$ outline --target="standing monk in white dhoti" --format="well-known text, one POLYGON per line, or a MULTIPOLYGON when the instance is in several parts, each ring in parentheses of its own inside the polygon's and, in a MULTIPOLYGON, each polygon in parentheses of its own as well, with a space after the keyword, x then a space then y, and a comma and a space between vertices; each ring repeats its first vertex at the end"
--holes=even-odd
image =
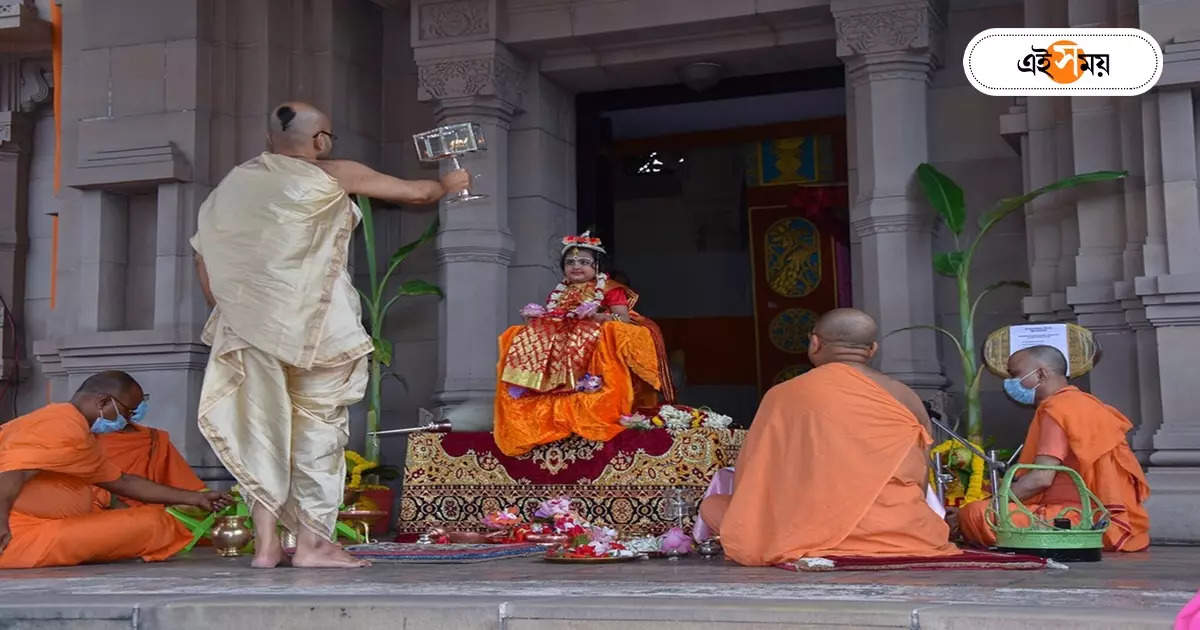
POLYGON ((201 207, 194 245, 198 273, 212 312, 202 337, 212 347, 201 394, 198 425, 251 504, 256 536, 255 568, 275 568, 284 558, 276 523, 297 533, 298 545, 291 564, 306 567, 365 567, 331 540, 342 498, 345 472, 344 447, 348 439, 347 407, 362 399, 367 381, 366 359, 373 346, 361 323, 361 306, 347 269, 348 245, 361 215, 349 195, 359 193, 392 202, 426 204, 466 188, 470 177, 463 171, 450 172, 439 181, 405 181, 375 171, 354 161, 327 160, 335 138, 329 118, 309 104, 286 102, 269 115, 269 150, 229 172, 201 207))

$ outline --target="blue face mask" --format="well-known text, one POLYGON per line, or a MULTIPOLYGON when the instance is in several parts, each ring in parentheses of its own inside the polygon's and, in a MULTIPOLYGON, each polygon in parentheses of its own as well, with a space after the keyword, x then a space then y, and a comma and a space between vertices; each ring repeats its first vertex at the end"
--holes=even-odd
POLYGON ((1010 378, 1005 380, 1003 386, 1005 393, 1016 402, 1026 405, 1034 405, 1036 398, 1036 392, 1037 386, 1031 388, 1023 385, 1023 381, 1036 372, 1036 370, 1018 378, 1010 378))
POLYGON ((135 423, 141 423, 144 419, 148 411, 148 400, 144 399, 131 413, 129 420, 135 423))
POLYGON ((126 417, 122 415, 114 402, 113 404, 116 418, 112 419, 105 418, 102 414, 92 425, 90 430, 94 433, 101 434, 123 430, 127 425, 128 421, 126 417))

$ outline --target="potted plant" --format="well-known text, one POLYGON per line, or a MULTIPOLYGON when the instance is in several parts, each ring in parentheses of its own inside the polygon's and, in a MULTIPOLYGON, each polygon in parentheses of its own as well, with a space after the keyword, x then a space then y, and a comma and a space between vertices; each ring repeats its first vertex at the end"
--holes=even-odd
POLYGON ((384 483, 398 479, 402 473, 397 467, 380 465, 380 450, 378 436, 372 435, 380 426, 382 378, 389 376, 404 384, 404 379, 390 369, 394 344, 385 336, 384 326, 389 309, 402 297, 430 295, 444 296, 440 288, 424 280, 407 280, 390 290, 389 283, 400 265, 412 252, 435 236, 439 226, 436 218, 418 239, 400 247, 390 257, 384 271, 380 273, 377 257, 372 207, 369 197, 358 195, 357 202, 362 214, 363 241, 368 268, 369 286, 366 290, 359 290, 374 348, 369 360, 369 373, 365 446, 362 456, 347 450, 348 466, 347 487, 356 490, 360 501, 365 498, 389 515, 381 522, 372 523, 373 530, 384 531, 390 525, 394 502, 394 491, 384 483))
MULTIPOLYGON (((400 247, 392 255, 383 274, 379 274, 374 238, 375 234, 370 198, 358 194, 357 201, 362 214, 363 239, 368 268, 369 286, 367 291, 358 290, 364 305, 374 349, 370 357, 368 390, 367 433, 363 455, 367 461, 379 462, 379 439, 371 433, 379 430, 379 419, 381 408, 381 383, 385 368, 391 368, 393 345, 384 335, 384 325, 388 311, 400 298, 408 296, 437 295, 440 299, 444 295, 438 286, 423 280, 410 280, 402 283, 393 291, 388 291, 388 284, 400 264, 418 247, 436 236, 439 225, 436 218, 418 239, 400 247)), ((388 369, 387 374, 403 383, 403 379, 388 369)))
POLYGON ((347 465, 344 502, 348 506, 352 504, 364 511, 382 511, 386 515, 367 521, 372 531, 386 532, 392 522, 395 496, 394 490, 387 484, 401 478, 402 470, 396 466, 382 465, 366 459, 355 451, 347 450, 345 454, 347 465))
POLYGON ((997 223, 1032 200, 1048 192, 1072 188, 1089 183, 1121 179, 1128 173, 1121 171, 1097 171, 1068 177, 1019 196, 1000 199, 991 210, 978 217, 978 229, 972 238, 963 240, 967 213, 962 189, 950 178, 928 163, 922 163, 916 170, 917 178, 927 199, 953 237, 954 250, 933 254, 933 267, 938 274, 955 279, 958 294, 959 330, 957 334, 937 325, 925 325, 902 328, 891 333, 918 328, 932 329, 950 339, 958 352, 962 368, 967 422, 967 439, 976 444, 983 442, 983 428, 979 390, 984 365, 977 357, 974 323, 977 307, 986 295, 1002 286, 1016 286, 1028 288, 1028 283, 1016 280, 1006 280, 994 283, 973 296, 970 287, 970 274, 975 255, 981 242, 997 223))

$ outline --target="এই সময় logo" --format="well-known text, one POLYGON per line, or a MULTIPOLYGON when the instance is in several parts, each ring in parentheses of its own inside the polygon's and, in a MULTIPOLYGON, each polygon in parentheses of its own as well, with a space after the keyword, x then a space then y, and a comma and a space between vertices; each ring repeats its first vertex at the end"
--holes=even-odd
POLYGON ((1086 53, 1082 47, 1069 40, 1059 40, 1044 48, 1031 47, 1032 52, 1021 58, 1017 64, 1018 71, 1036 73, 1040 72, 1058 84, 1067 84, 1074 83, 1086 73, 1090 73, 1098 77, 1108 76, 1110 57, 1108 53, 1086 53))

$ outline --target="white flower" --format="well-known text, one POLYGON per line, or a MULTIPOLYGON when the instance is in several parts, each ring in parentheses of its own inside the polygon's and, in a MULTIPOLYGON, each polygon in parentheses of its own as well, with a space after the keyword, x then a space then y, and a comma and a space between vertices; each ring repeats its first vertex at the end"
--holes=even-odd
POLYGON ((639 413, 635 413, 630 415, 624 416, 619 421, 622 426, 626 428, 647 430, 652 428, 653 426, 649 418, 639 413))
POLYGON ((679 409, 669 405, 663 405, 660 409, 658 415, 663 421, 667 429, 672 430, 685 430, 691 427, 692 417, 689 412, 679 409))
POLYGON ((607 544, 617 539, 618 533, 615 529, 599 526, 592 526, 590 529, 590 534, 592 541, 607 544))
POLYGON ((611 550, 610 544, 607 542, 592 541, 586 545, 592 548, 597 556, 605 555, 611 550))
POLYGON ((646 553, 657 552, 661 550, 660 537, 642 537, 630 541, 624 544, 628 549, 637 553, 646 553))
POLYGON ((724 429, 729 427, 732 422, 732 417, 712 411, 707 411, 703 422, 703 426, 716 429, 724 429))

